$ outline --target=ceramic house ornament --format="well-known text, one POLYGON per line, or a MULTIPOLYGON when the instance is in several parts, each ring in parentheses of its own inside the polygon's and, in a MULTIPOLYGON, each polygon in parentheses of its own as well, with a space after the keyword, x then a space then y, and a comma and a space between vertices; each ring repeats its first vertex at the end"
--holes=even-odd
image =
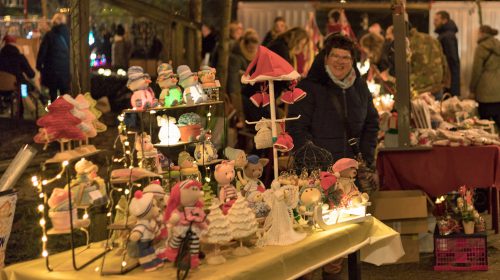
POLYGON ((163 63, 158 66, 157 71, 158 74, 157 83, 162 90, 159 99, 159 103, 165 107, 170 107, 182 104, 182 93, 181 89, 177 85, 178 81, 178 77, 174 73, 171 65, 167 63, 163 63))
POLYGON ((181 136, 181 134, 179 129, 175 123, 176 123, 176 119, 172 117, 165 115, 161 116, 157 116, 157 121, 160 128, 158 136, 160 140, 160 144, 167 145, 174 145, 178 143, 181 136))
POLYGON ((230 226, 232 237, 240 242, 240 246, 233 251, 233 254, 237 256, 244 256, 250 254, 250 251, 247 247, 243 246, 242 239, 247 237, 256 233, 258 225, 255 215, 252 210, 249 206, 245 198, 238 192, 238 197, 228 212, 227 217, 230 223, 230 226))
POLYGON ((180 65, 177 69, 177 74, 179 77, 179 85, 184 89, 183 96, 184 102, 189 105, 202 103, 207 101, 208 98, 198 80, 198 76, 192 72, 188 65, 180 65))

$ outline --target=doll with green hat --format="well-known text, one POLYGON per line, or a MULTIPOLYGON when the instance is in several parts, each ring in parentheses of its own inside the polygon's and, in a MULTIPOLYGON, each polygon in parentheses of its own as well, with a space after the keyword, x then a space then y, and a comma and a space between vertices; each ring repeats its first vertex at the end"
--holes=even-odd
POLYGON ((158 75, 157 79, 157 83, 162 90, 159 99, 160 104, 166 107, 171 107, 182 103, 182 92, 179 86, 177 86, 178 81, 178 77, 174 73, 171 65, 167 63, 163 63, 158 66, 157 71, 158 75))
POLYGON ((179 84, 184 90, 183 95, 184 93, 184 102, 189 105, 202 103, 207 101, 207 96, 204 92, 203 89, 198 81, 198 75, 192 72, 188 65, 180 65, 177 69, 177 74, 179 77, 179 84))

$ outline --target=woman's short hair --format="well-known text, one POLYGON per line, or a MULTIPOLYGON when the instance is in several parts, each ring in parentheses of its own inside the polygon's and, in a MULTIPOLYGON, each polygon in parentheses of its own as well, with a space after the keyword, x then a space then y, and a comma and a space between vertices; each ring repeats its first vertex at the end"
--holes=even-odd
POLYGON ((356 57, 356 49, 355 44, 352 40, 345 36, 340 33, 333 33, 326 38, 324 44, 325 55, 328 56, 333 48, 336 48, 346 50, 350 52, 352 57, 356 57))
POLYGON ((66 22, 66 15, 62 13, 55 13, 51 20, 52 25, 54 26, 67 23, 66 22))
POLYGON ((278 36, 278 38, 283 38, 287 43, 289 50, 291 50, 298 46, 301 41, 305 39, 308 41, 309 37, 307 33, 303 28, 299 27, 294 27, 283 33, 278 36))
POLYGON ((115 31, 116 31, 116 35, 121 36, 123 36, 125 34, 125 30, 122 24, 118 24, 115 31))
POLYGON ((245 30, 245 31, 241 37, 240 39, 242 43, 246 46, 252 44, 259 44, 259 38, 258 33, 253 29, 249 28, 245 30))
POLYGON ((486 25, 482 25, 480 28, 480 32, 486 34, 493 36, 499 35, 498 34, 498 30, 491 27, 492 26, 486 25))

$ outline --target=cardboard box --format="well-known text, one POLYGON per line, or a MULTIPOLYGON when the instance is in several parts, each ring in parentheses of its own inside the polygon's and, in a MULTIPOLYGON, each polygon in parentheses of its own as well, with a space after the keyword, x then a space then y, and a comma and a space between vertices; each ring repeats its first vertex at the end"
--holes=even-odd
POLYGON ((418 234, 411 234, 409 235, 401 235, 401 239, 404 251, 405 251, 405 255, 400 259, 396 262, 396 264, 407 263, 418 263, 420 260, 419 239, 419 238, 418 234))
POLYGON ((372 205, 371 212, 373 216, 380 220, 412 219, 413 218, 425 218, 428 216, 427 205, 427 196, 421 190, 409 190, 405 191, 379 191, 372 196, 372 205))
POLYGON ((427 233, 428 231, 428 218, 418 218, 414 219, 391 220, 384 221, 384 223, 395 230, 401 234, 410 234, 427 233))

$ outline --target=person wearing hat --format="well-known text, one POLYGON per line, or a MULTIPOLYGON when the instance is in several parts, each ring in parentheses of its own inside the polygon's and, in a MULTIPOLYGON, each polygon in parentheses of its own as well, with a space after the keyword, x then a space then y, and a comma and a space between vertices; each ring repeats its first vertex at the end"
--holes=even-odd
POLYGON ((58 96, 58 91, 60 96, 70 92, 70 59, 69 55, 70 49, 70 43, 69 30, 66 24, 66 16, 61 13, 56 13, 52 19, 52 28, 43 38, 38 53, 36 67, 41 73, 42 85, 46 86, 49 90, 51 101, 54 101, 58 96))
POLYGON ((178 105, 182 102, 182 93, 181 89, 177 85, 178 81, 178 77, 174 73, 171 65, 167 63, 163 63, 158 66, 157 71, 158 75, 157 79, 157 83, 162 90, 159 99, 159 103, 165 107, 169 107, 173 106, 178 105))
POLYGON ((137 246, 139 251, 139 262, 145 271, 153 271, 162 266, 163 266, 163 261, 157 257, 154 249, 152 243, 158 232, 159 228, 157 223, 157 219, 160 214, 160 210, 156 204, 153 193, 144 193, 141 191, 136 191, 130 203, 129 210, 131 215, 137 218, 137 221, 130 234, 130 241, 137 242, 137 246))
POLYGON ((207 101, 208 97, 207 97, 198 81, 198 76, 192 72, 188 65, 180 65, 177 69, 177 74, 179 77, 179 84, 184 90, 184 102, 187 104, 198 104, 207 101))
POLYGON ((23 83, 27 82, 25 76, 30 79, 32 79, 36 76, 34 71, 23 54, 21 54, 16 44, 17 38, 11 35, 7 35, 3 38, 4 46, 0 51, 0 71, 9 73, 16 76, 17 84, 18 86, 23 83))
POLYGON ((137 66, 131 66, 128 70, 127 74, 128 76, 127 86, 133 93, 131 99, 131 103, 132 107, 140 111, 157 106, 158 102, 152 90, 149 86, 151 79, 148 73, 144 73, 143 67, 137 66))

